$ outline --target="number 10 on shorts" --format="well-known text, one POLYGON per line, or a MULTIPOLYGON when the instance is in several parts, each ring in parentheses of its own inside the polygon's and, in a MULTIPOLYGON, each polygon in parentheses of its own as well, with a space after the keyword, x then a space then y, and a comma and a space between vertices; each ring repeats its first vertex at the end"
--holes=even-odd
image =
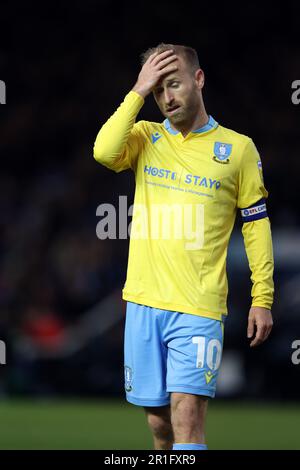
POLYGON ((222 345, 220 341, 216 339, 207 340, 207 338, 203 336, 196 336, 192 338, 193 343, 198 345, 197 350, 197 354, 196 367, 201 368, 205 367, 205 362, 209 369, 213 370, 217 370, 220 366, 222 354, 222 345))

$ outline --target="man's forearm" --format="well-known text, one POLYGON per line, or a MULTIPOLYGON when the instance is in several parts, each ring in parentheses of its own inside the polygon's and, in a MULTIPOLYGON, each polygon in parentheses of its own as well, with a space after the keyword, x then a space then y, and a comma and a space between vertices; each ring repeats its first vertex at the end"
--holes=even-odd
POLYGON ((253 284, 251 292, 252 298, 252 306, 259 306, 271 309, 273 301, 274 289, 273 277, 274 263, 272 241, 270 222, 267 217, 255 221, 243 223, 242 230, 245 248, 251 272, 251 279, 253 284))
POLYGON ((94 147, 94 157, 96 160, 109 168, 113 168, 114 164, 114 160, 120 156, 124 150, 126 144, 135 122, 137 115, 144 103, 143 97, 134 91, 130 91, 126 96, 122 103, 115 112, 102 127, 97 135, 94 147))

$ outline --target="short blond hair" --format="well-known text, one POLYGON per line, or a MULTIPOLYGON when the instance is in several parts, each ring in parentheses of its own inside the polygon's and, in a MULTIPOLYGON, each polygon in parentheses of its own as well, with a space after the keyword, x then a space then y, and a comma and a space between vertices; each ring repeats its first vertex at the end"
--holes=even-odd
POLYGON ((153 53, 157 52, 161 53, 170 49, 174 50, 175 54, 181 56, 184 60, 192 73, 199 69, 200 67, 198 56, 196 50, 190 47, 182 45, 178 45, 161 43, 155 47, 150 48, 141 54, 141 64, 143 65, 153 53))

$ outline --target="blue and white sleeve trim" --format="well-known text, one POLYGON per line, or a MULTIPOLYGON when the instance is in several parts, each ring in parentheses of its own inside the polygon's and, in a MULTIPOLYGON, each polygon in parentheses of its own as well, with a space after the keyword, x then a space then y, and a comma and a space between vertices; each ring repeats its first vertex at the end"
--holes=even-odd
POLYGON ((267 217, 267 212, 265 200, 264 198, 247 208, 243 209, 241 209, 242 221, 244 222, 248 222, 261 219, 267 217))

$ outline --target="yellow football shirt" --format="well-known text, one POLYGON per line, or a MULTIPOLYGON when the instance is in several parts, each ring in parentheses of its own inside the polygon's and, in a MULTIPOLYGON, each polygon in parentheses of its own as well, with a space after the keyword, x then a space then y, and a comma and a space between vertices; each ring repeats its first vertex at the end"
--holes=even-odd
POLYGON ((247 254, 252 272, 252 305, 271 307, 273 292, 272 274, 273 262, 269 221, 266 212, 264 199, 268 196, 263 180, 260 158, 252 139, 220 125, 210 116, 207 125, 190 133, 185 137, 179 132, 174 130, 167 119, 162 123, 144 121, 134 122, 144 102, 140 95, 131 90, 117 110, 102 127, 96 139, 94 150, 95 159, 109 168, 117 172, 130 168, 135 172, 136 184, 126 283, 123 290, 123 299, 129 301, 157 308, 183 312, 218 319, 227 313, 227 297, 228 289, 226 271, 227 248, 238 208, 243 209, 242 214, 245 220, 243 232, 247 254))

